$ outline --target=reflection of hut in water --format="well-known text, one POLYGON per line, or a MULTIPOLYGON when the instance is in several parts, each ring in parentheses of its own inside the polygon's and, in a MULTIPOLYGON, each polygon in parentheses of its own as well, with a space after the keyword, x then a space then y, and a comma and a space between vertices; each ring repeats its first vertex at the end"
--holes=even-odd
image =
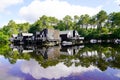
POLYGON ((34 55, 39 55, 37 56, 42 55, 44 59, 55 59, 59 57, 61 55, 74 55, 78 53, 78 51, 83 47, 79 46, 65 47, 56 46, 50 47, 43 47, 36 45, 15 45, 17 46, 11 45, 11 48, 14 49, 18 50, 19 53, 31 53, 32 52, 36 54, 34 55))
POLYGON ((48 53, 47 53, 48 55, 48 59, 53 59, 54 57, 54 59, 59 57, 60 55, 59 51, 60 53, 60 48, 58 47, 52 47, 48 49, 48 53))
POLYGON ((90 57, 101 58, 105 58, 105 54, 101 53, 100 53, 97 51, 88 51, 83 53, 79 56, 82 57, 86 58, 84 57, 90 57))
POLYGON ((74 55, 75 53, 75 49, 64 49, 66 48, 60 50, 60 54, 65 55, 74 55))
POLYGON ((85 46, 74 46, 70 47, 62 47, 60 50, 60 54, 65 55, 74 55, 78 53, 80 49, 84 47, 85 46))
POLYGON ((9 46, 14 50, 12 51, 18 51, 20 53, 28 53, 33 52, 33 48, 31 46, 31 48, 27 46, 21 45, 15 45, 17 46, 14 45, 9 46))
POLYGON ((11 42, 14 43, 17 41, 17 35, 16 34, 12 34, 11 38, 10 39, 11 42))
POLYGON ((12 44, 10 44, 10 48, 14 51, 17 51, 17 46, 15 46, 12 44))
POLYGON ((54 46, 56 47, 50 47, 46 48, 44 47, 36 49, 36 51, 35 51, 37 55, 39 54, 43 56, 44 59, 54 59, 60 56, 59 50, 60 52, 60 47, 58 46, 54 46))

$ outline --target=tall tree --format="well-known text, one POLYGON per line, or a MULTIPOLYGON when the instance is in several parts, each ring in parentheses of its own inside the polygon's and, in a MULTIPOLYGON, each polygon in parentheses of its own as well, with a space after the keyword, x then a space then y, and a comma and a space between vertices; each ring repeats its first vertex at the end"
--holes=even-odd
POLYGON ((79 24, 82 25, 82 29, 84 26, 87 30, 88 26, 88 25, 90 21, 90 16, 87 14, 83 15, 81 15, 79 20, 79 24))
POLYGON ((107 20, 108 16, 106 12, 103 10, 101 10, 97 15, 97 20, 98 26, 97 24, 98 29, 101 29, 102 25, 102 23, 106 22, 104 21, 107 20))
POLYGON ((18 27, 16 23, 12 20, 11 19, 7 25, 3 27, 4 34, 11 36, 13 34, 17 34, 18 32, 18 27))
POLYGON ((30 28, 30 24, 28 23, 20 23, 22 24, 18 24, 18 31, 21 32, 28 32, 29 28, 30 28))
POLYGON ((35 23, 31 25, 28 31, 28 32, 33 33, 35 33, 37 31, 41 31, 41 28, 39 24, 35 23))
POLYGON ((94 29, 96 27, 97 23, 96 16, 92 16, 89 23, 90 23, 91 27, 94 29))
POLYGON ((116 12, 118 13, 113 13, 111 14, 111 18, 112 26, 118 26, 116 27, 120 26, 120 12, 116 12))
POLYGON ((52 26, 56 26, 58 22, 58 19, 54 17, 48 17, 49 19, 49 24, 52 28, 52 26))
POLYGON ((66 24, 61 20, 56 24, 58 25, 54 26, 54 28, 60 30, 61 31, 66 30, 66 24))
POLYGON ((74 27, 72 28, 77 29, 79 26, 78 22, 80 17, 77 15, 75 15, 74 18, 74 27))
POLYGON ((49 26, 48 21, 49 21, 47 16, 44 15, 41 17, 40 18, 36 23, 37 24, 39 24, 41 28, 48 28, 49 26))
POLYGON ((63 20, 66 25, 66 29, 73 29, 73 25, 71 16, 67 15, 63 18, 63 20))

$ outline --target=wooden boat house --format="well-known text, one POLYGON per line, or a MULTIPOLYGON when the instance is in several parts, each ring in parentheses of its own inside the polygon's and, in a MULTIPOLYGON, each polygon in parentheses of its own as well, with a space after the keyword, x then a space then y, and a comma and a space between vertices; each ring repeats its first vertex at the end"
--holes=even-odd
POLYGON ((76 30, 69 30, 65 31, 60 31, 60 36, 62 41, 68 41, 72 39, 77 39, 75 40, 79 39, 83 39, 85 38, 81 37, 80 36, 76 30))
POLYGON ((31 33, 19 33, 17 37, 17 43, 22 44, 28 43, 33 41, 33 34, 31 33))
POLYGON ((44 29, 40 32, 36 32, 35 35, 35 41, 38 42, 43 42, 41 43, 47 42, 48 44, 48 42, 52 43, 52 42, 56 44, 59 44, 60 43, 60 39, 59 34, 60 36, 59 31, 60 30, 48 29, 44 29))
POLYGON ((64 46, 64 44, 69 45, 77 44, 80 43, 84 43, 82 42, 84 39, 84 37, 81 37, 76 30, 69 30, 65 31, 60 31, 61 42, 64 46))
POLYGON ((61 43, 67 44, 68 43, 71 45, 78 43, 81 41, 83 41, 84 37, 81 37, 78 33, 77 31, 73 30, 62 31, 51 29, 44 29, 41 31, 33 33, 35 34, 29 33, 20 33, 17 35, 13 35, 10 41, 13 42, 20 44, 26 44, 27 43, 34 44, 32 43, 37 44, 50 46, 57 45, 61 43))

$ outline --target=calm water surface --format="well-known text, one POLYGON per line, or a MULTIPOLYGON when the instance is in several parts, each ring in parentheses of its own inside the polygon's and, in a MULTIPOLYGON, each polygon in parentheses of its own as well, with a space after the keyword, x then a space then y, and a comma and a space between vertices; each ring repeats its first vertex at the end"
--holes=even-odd
POLYGON ((64 47, 59 46, 49 47, 42 47, 34 45, 35 46, 27 45, 26 46, 20 45, 10 45, 10 47, 7 45, 2 45, 0 48, 0 80, 57 80, 55 79, 60 80, 120 80, 120 45, 109 44, 105 45, 97 44, 93 44, 91 45, 84 45, 64 47))

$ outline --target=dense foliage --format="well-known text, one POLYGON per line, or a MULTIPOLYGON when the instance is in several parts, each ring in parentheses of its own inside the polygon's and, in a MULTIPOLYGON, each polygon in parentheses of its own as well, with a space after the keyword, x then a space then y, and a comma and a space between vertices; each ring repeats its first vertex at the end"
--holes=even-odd
POLYGON ((11 36, 13 34, 15 34, 21 32, 29 32, 33 33, 37 31, 39 31, 45 28, 51 28, 58 29, 62 31, 63 30, 71 30, 73 29, 78 31, 80 35, 85 37, 85 39, 100 39, 98 38, 103 39, 107 39, 105 38, 111 39, 116 38, 120 38, 120 12, 115 12, 108 14, 103 10, 102 9, 99 13, 93 16, 89 16, 88 14, 82 15, 78 16, 80 15, 74 15, 76 16, 72 17, 68 15, 67 15, 61 20, 56 19, 58 18, 53 17, 49 17, 44 15, 42 16, 35 22, 33 24, 27 23, 16 24, 13 20, 10 20, 8 24, 4 26, 0 29, 0 43, 6 42, 11 36))

